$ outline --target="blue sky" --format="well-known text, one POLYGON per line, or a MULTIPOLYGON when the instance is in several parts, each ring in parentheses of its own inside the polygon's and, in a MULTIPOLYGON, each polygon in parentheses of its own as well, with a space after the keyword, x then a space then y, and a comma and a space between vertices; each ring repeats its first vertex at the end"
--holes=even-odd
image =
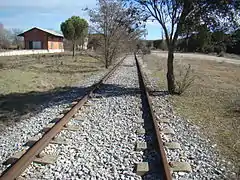
MULTIPOLYGON (((47 29, 60 30, 60 24, 65 20, 73 15, 76 15, 88 19, 87 12, 81 10, 87 7, 92 8, 96 6, 96 0, 89 0, 85 1, 75 0, 0 0, 0 22, 7 28, 18 28, 24 30, 28 29, 35 26, 45 28, 47 29)), ((161 38, 161 28, 157 23, 153 22, 149 22, 146 27, 148 31, 147 39, 157 39, 161 38)))

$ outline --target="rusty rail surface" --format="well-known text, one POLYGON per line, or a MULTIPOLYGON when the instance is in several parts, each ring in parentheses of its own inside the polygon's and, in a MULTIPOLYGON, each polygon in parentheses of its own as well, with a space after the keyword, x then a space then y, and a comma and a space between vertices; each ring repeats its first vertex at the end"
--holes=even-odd
POLYGON ((163 175, 164 180, 172 180, 172 177, 170 171, 169 165, 167 160, 166 155, 164 148, 163 143, 159 130, 158 124, 156 120, 156 118, 153 111, 152 104, 149 94, 149 93, 146 87, 147 87, 144 80, 143 76, 143 72, 140 65, 136 55, 135 53, 135 57, 137 68, 139 73, 139 77, 140 85, 142 89, 143 93, 146 98, 147 102, 147 107, 149 111, 149 117, 153 124, 155 132, 154 132, 157 138, 157 147, 160 154, 161 160, 161 162, 160 162, 162 170, 160 171, 164 174, 163 175))
POLYGON ((120 65, 126 57, 124 57, 97 83, 93 85, 87 94, 81 98, 79 102, 75 105, 48 131, 45 133, 43 135, 36 143, 27 150, 25 154, 24 154, 13 164, 3 172, 0 178, 0 180, 13 180, 20 176, 21 174, 33 161, 50 142, 62 129, 71 119, 73 115, 77 113, 80 108, 85 104, 94 92, 95 91, 111 76, 120 65))

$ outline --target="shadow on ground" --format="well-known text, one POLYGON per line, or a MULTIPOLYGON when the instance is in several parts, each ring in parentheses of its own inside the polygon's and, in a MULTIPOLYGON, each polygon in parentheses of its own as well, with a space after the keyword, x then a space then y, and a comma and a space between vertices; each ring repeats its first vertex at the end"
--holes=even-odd
POLYGON ((0 122, 2 122, 6 125, 10 123, 20 121, 22 117, 23 118, 29 117, 38 113, 43 109, 51 106, 58 105, 64 103, 68 103, 68 101, 70 101, 74 98, 81 96, 85 93, 87 89, 82 87, 57 87, 59 88, 55 88, 48 91, 40 92, 35 92, 35 91, 24 93, 13 93, 5 95, 0 95, 0 122))
POLYGON ((162 91, 154 90, 150 90, 149 93, 150 96, 158 96, 163 97, 169 95, 169 92, 167 91, 162 91))
MULTIPOLYGON (((90 87, 58 87, 48 91, 40 92, 15 93, 4 95, 0 95, 0 123, 6 126, 21 121, 21 119, 28 118, 33 116, 40 112, 44 109, 53 106, 69 103, 73 101, 77 98, 81 97, 87 93, 90 89, 90 87)), ((106 97, 128 95, 133 96, 139 93, 139 89, 135 88, 127 88, 114 84, 104 84, 101 89, 96 92, 98 95, 106 97)))
POLYGON ((80 68, 76 69, 78 68, 71 68, 71 66, 67 65, 66 64, 64 68, 61 68, 61 66, 59 66, 59 69, 51 69, 52 66, 50 64, 49 66, 41 67, 42 68, 38 67, 35 67, 33 66, 29 68, 29 71, 35 72, 50 73, 56 73, 67 74, 84 73, 90 73, 97 72, 101 70, 99 67, 99 69, 94 67, 88 66, 90 67, 86 66, 79 66, 80 68), (84 69, 84 68, 88 68, 89 69, 84 69))

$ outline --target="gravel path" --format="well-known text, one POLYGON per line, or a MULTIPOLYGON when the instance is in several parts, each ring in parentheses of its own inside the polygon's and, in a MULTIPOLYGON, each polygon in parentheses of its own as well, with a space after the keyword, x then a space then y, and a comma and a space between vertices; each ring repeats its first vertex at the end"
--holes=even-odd
POLYGON ((88 79, 84 80, 83 82, 79 82, 79 85, 77 85, 67 92, 63 93, 60 93, 60 95, 53 97, 49 103, 42 104, 40 108, 42 111, 34 116, 29 118, 27 118, 8 126, 0 132, 0 173, 7 167, 1 164, 8 159, 11 155, 20 150, 24 149, 23 144, 27 142, 27 140, 35 135, 47 124, 52 120, 58 116, 69 104, 71 102, 78 97, 79 97, 85 93, 85 88, 86 88, 99 80, 107 72, 104 71, 92 76, 88 79))
MULTIPOLYGON (((200 60, 209 60, 219 62, 223 62, 235 64, 239 65, 240 64, 240 60, 236 59, 229 58, 225 57, 217 57, 212 55, 208 55, 195 53, 174 53, 174 55, 177 59, 181 60, 182 59, 193 60, 197 59, 200 60)), ((166 51, 152 51, 152 53, 158 56, 163 58, 167 58, 167 56, 168 52, 166 51)))
POLYGON ((210 142, 200 131, 199 127, 190 123, 188 120, 181 117, 176 114, 173 110, 173 108, 169 100, 169 95, 165 92, 158 89, 157 80, 151 77, 151 73, 146 66, 142 64, 148 80, 148 86, 152 89, 160 91, 153 96, 152 95, 153 108, 156 115, 160 118, 166 118, 170 119, 169 125, 175 132, 173 139, 167 141, 172 141, 180 143, 181 147, 181 150, 167 150, 166 148, 167 156, 169 161, 182 161, 190 163, 193 171, 192 173, 174 173, 172 178, 179 180, 189 180, 212 179, 216 180, 231 179, 237 179, 236 174, 232 172, 233 166, 228 162, 223 159, 221 159, 215 148, 215 145, 210 142))
POLYGON ((92 179, 90 180, 101 179, 126 179, 133 180, 142 178, 134 173, 135 163, 143 161, 143 152, 138 152, 134 151, 136 142, 139 138, 135 132, 140 125, 137 122, 142 119, 141 103, 137 73, 134 59, 131 57, 127 57, 122 66, 118 68, 114 74, 108 79, 103 88, 96 93, 98 100, 90 101, 91 106, 84 106, 77 116, 70 123, 80 127, 80 131, 63 131, 59 134, 59 138, 67 140, 68 145, 56 145, 50 144, 43 152, 47 154, 53 154, 58 156, 57 163, 50 165, 41 165, 34 163, 21 175, 25 179, 92 179))

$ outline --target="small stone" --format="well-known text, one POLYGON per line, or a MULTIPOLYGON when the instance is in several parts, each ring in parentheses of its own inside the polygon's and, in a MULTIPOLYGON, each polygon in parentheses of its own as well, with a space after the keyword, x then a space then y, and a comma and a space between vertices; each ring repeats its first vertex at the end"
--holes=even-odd
POLYGON ((187 174, 184 172, 178 172, 178 175, 183 176, 187 174))

